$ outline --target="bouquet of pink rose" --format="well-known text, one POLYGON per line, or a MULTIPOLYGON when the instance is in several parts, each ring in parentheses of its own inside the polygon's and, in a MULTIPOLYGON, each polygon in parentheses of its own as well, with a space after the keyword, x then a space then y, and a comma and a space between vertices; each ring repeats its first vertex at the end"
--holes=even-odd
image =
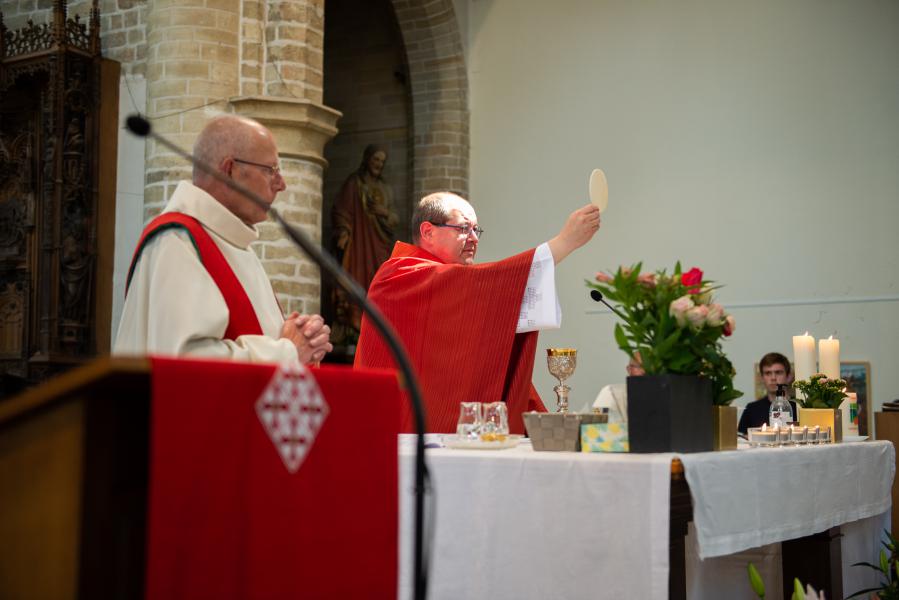
POLYGON ((743 394, 733 387, 734 368, 723 352, 720 338, 730 336, 735 330, 735 319, 719 304, 713 302, 712 293, 716 288, 711 281, 704 280, 702 271, 695 267, 685 273, 681 273, 681 265, 677 263, 671 276, 664 269, 655 273, 641 273, 642 263, 629 268, 620 267, 615 274, 597 273, 595 282, 586 281, 588 286, 599 291, 608 299, 618 303, 616 311, 622 321, 615 326, 615 338, 620 348, 632 358, 638 353, 646 374, 700 375, 712 381, 714 404, 726 405, 743 394))

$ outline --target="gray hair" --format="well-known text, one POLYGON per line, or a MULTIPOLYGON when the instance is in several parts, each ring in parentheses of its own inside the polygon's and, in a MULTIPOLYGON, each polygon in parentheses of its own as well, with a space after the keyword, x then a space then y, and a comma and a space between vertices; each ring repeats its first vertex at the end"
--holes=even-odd
POLYGON ((462 198, 449 191, 440 191, 428 195, 422 198, 415 207, 412 217, 411 230, 413 244, 418 244, 420 240, 420 227, 422 223, 427 222, 443 223, 451 217, 451 211, 453 207, 453 199, 456 197, 462 198))
MULTIPOLYGON (((257 121, 236 115, 226 114, 212 118, 197 137, 193 150, 194 156, 200 161, 216 169, 223 159, 229 156, 236 156, 242 154, 244 150, 252 145, 255 136, 259 136, 259 130, 262 126, 257 121)), ((194 165, 192 178, 195 185, 199 185, 203 182, 208 180, 208 174, 194 165)))

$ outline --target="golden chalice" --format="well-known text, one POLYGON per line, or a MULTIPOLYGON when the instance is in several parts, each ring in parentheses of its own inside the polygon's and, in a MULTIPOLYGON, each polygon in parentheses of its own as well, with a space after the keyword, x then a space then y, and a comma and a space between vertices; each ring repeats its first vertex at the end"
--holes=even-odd
POLYGON ((548 369, 551 374, 559 380, 559 384, 553 388, 557 396, 558 408, 557 413, 568 413, 568 394, 571 388, 563 383, 574 373, 576 366, 577 350, 570 348, 547 348, 547 359, 548 369))

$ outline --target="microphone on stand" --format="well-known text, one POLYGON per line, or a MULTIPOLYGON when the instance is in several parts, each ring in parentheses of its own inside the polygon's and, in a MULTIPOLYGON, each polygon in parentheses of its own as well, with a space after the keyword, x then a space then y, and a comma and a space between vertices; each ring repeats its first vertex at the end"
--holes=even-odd
POLYGON ((364 290, 336 261, 332 256, 313 242, 302 232, 286 222, 277 211, 257 195, 217 170, 153 131, 149 121, 137 114, 126 117, 126 128, 138 137, 149 137, 188 161, 194 166, 266 210, 296 244, 326 273, 332 277, 349 296, 367 315, 388 346, 401 371, 411 398, 417 433, 415 469, 414 564, 414 598, 422 600, 426 597, 427 583, 427 565, 424 561, 424 493, 431 491, 429 474, 424 459, 425 410, 417 378, 402 344, 391 325, 376 306, 368 301, 364 290))
POLYGON ((611 305, 604 299, 603 294, 598 290, 594 289, 590 291, 590 296, 594 301, 599 302, 603 304, 608 307, 611 311, 622 319, 626 320, 626 317, 617 309, 611 305))

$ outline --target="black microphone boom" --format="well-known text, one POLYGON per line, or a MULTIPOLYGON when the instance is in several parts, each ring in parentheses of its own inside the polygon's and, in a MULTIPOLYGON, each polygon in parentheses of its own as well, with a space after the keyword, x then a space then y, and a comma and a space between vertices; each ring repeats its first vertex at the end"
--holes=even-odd
POLYGON ((600 302, 606 306, 615 314, 621 318, 627 320, 625 316, 617 309, 608 303, 604 298, 602 294, 599 290, 594 289, 590 291, 590 296, 595 302, 600 302))
POLYGON ((147 120, 139 115, 132 115, 126 118, 126 127, 134 134, 140 137, 145 137, 151 132, 151 125, 147 120))
POLYGON ((323 250, 303 233, 286 222, 276 210, 258 196, 206 163, 197 159, 160 135, 152 131, 151 124, 139 115, 132 115, 126 118, 126 127, 137 136, 150 137, 228 187, 244 196, 266 210, 296 244, 346 291, 350 297, 367 315, 390 349, 401 371, 411 399, 417 433, 415 472, 414 563, 414 599, 422 600, 426 597, 427 585, 427 566, 424 561, 424 495, 432 490, 424 455, 425 411, 417 378, 402 344, 391 325, 376 306, 367 301, 365 292, 337 262, 331 255, 323 250))

